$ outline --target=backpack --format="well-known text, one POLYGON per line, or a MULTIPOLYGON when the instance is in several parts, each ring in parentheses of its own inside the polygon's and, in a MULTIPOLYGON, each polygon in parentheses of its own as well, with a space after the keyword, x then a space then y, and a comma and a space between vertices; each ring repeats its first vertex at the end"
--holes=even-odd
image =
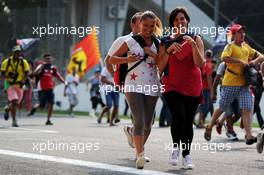
POLYGON ((37 85, 38 83, 40 80, 40 79, 45 72, 45 70, 49 70, 53 69, 53 65, 51 64, 44 64, 40 63, 44 66, 40 69, 42 70, 37 74, 35 74, 35 80, 37 85))
MULTIPOLYGON (((148 56, 148 54, 145 54, 143 58, 143 59, 140 60, 130 68, 128 70, 128 64, 126 63, 120 64, 116 66, 116 69, 114 73, 114 80, 115 86, 119 87, 123 87, 124 85, 125 80, 126 76, 129 72, 135 68, 141 63, 146 60, 146 59, 148 56)), ((143 48, 147 46, 147 45, 143 38, 139 35, 135 35, 131 37, 142 47, 140 48, 143 48)), ((158 53, 159 46, 159 42, 153 35, 152 39, 156 48, 158 53)), ((127 56, 127 54, 123 55, 126 56, 127 56)))
MULTIPOLYGON (((13 70, 12 73, 15 74, 13 79, 12 82, 8 82, 12 84, 15 83, 18 77, 18 74, 17 70, 13 70)), ((18 65, 21 64, 21 66, 24 72, 27 72, 25 71, 24 60, 26 59, 22 58, 24 59, 19 59, 19 61, 18 65)), ((8 57, 10 58, 6 58, 8 59, 6 69, 5 71, 8 71, 9 66, 10 68, 11 62, 11 57, 8 57)))
MULTIPOLYGON (((23 70, 25 73, 24 59, 25 61, 24 57, 23 59, 19 59, 20 63, 18 64, 21 64, 23 70)), ((6 72, 11 64, 11 58, 8 58, 8 60, 6 70, 6 72)))

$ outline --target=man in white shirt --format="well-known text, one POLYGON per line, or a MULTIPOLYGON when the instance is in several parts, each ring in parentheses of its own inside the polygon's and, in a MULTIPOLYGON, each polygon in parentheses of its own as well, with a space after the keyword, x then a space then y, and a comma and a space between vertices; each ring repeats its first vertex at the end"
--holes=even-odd
POLYGON ((105 93, 106 97, 106 105, 100 115, 97 121, 100 124, 104 113, 110 110, 112 107, 113 105, 113 111, 112 111, 109 123, 110 126, 114 126, 114 120, 116 117, 118 113, 119 101, 119 93, 114 87, 114 82, 112 74, 110 74, 106 67, 104 67, 101 72, 101 81, 103 84, 103 89, 105 93))
POLYGON ((68 96, 69 104, 70 104, 69 111, 69 115, 74 118, 73 109, 78 103, 77 92, 77 87, 79 84, 79 77, 76 73, 76 69, 77 68, 73 67, 72 74, 68 74, 66 77, 66 84, 64 90, 64 96, 68 96))
POLYGON ((109 60, 124 42, 130 37, 139 33, 140 29, 139 27, 140 19, 142 15, 142 12, 137 12, 132 16, 130 24, 131 29, 131 33, 127 35, 123 36, 120 37, 115 40, 109 50, 108 53, 105 58, 105 64, 108 71, 109 71, 112 75, 114 71, 113 70, 112 64, 109 64, 108 62, 109 60))
MULTIPOLYGON (((130 24, 131 29, 131 33, 127 35, 123 36, 120 37, 115 40, 109 50, 108 53, 105 58, 105 62, 106 68, 111 75, 113 76, 114 72, 114 69, 111 63, 110 65, 108 62, 111 56, 115 55, 114 54, 125 41, 130 37, 134 35, 139 33, 139 27, 140 19, 142 15, 142 12, 137 12, 132 16, 130 24)), ((120 121, 118 120, 120 119, 116 118, 116 122, 120 121)))

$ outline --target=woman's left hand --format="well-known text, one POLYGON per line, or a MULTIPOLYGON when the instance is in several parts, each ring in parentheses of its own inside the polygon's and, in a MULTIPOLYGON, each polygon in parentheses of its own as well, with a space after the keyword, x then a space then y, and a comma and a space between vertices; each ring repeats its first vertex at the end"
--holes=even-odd
POLYGON ((144 53, 149 55, 150 57, 154 58, 158 55, 156 54, 148 47, 144 47, 144 53))
POLYGON ((153 54, 152 50, 148 47, 144 47, 144 53, 149 55, 153 54))

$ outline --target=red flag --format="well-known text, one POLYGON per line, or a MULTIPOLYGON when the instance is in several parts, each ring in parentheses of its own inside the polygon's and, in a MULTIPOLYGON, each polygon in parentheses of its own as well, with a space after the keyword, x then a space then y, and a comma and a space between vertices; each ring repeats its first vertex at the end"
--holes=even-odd
POLYGON ((69 64, 67 69, 68 73, 71 73, 73 68, 74 67, 75 67, 80 78, 82 78, 87 72, 89 70, 99 63, 100 61, 101 56, 98 42, 97 35, 94 28, 93 27, 93 32, 85 37, 85 38, 75 45, 73 50, 69 64))

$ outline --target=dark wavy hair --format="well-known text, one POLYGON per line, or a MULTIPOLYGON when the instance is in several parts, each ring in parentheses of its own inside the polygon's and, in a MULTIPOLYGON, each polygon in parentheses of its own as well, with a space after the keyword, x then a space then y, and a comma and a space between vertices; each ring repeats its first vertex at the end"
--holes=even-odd
POLYGON ((188 14, 187 9, 184 7, 176 7, 176 9, 175 9, 170 13, 169 20, 169 27, 172 28, 174 27, 173 24, 176 17, 178 13, 183 13, 189 24, 190 20, 190 18, 188 14))

